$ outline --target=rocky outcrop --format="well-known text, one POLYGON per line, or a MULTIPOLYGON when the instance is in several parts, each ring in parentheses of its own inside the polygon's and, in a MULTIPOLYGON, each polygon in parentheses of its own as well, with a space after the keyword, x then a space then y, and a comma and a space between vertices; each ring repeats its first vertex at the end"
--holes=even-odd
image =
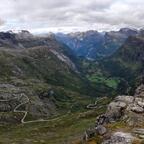
POLYGON ((114 121, 121 119, 126 120, 129 126, 130 125, 140 125, 144 120, 144 85, 142 85, 137 88, 134 96, 119 96, 115 98, 115 100, 108 105, 107 112, 105 114, 109 122, 114 121), (139 123, 138 121, 139 119, 139 123))
POLYGON ((141 85, 137 88, 134 96, 138 98, 143 98, 144 100, 144 84, 141 85))
POLYGON ((137 128, 133 130, 133 134, 134 134, 138 137, 142 139, 144 139, 144 129, 140 128, 137 128))
POLYGON ((98 125, 96 128, 97 133, 100 135, 104 135, 107 131, 107 129, 102 125, 98 125))
POLYGON ((57 50, 51 49, 50 50, 53 54, 57 56, 58 59, 65 63, 72 69, 76 72, 78 72, 78 71, 75 65, 70 59, 71 58, 69 58, 65 55, 61 53, 56 51, 57 50))
POLYGON ((130 133, 117 132, 113 134, 110 138, 110 139, 104 141, 102 144, 131 144, 134 138, 130 133))
POLYGON ((139 138, 144 139, 144 130, 143 128, 139 129, 140 128, 135 129, 132 133, 126 133, 121 131, 115 132, 110 134, 108 129, 106 129, 106 125, 109 123, 111 123, 116 122, 120 120, 125 122, 128 126, 137 127, 144 126, 144 85, 140 85, 136 90, 135 95, 133 96, 128 96, 124 95, 116 97, 112 102, 108 105, 106 113, 97 117, 95 125, 95 131, 91 131, 91 136, 94 135, 94 136, 98 135, 103 136, 107 134, 108 132, 111 136, 108 139, 104 140, 105 141, 101 144, 132 144, 132 142, 134 138, 135 137, 139 138), (133 134, 134 136, 134 137, 132 136, 133 134))

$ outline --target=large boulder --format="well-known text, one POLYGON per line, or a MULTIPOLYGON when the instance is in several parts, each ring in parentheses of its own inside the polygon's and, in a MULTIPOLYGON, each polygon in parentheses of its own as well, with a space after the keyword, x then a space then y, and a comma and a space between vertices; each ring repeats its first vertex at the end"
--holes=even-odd
POLYGON ((100 135, 104 135, 107 131, 107 129, 102 125, 100 125, 96 127, 96 132, 100 135))
POLYGON ((106 114, 109 120, 109 122, 110 122, 122 119, 127 121, 129 125, 141 125, 144 120, 144 85, 140 85, 136 90, 135 95, 133 96, 124 96, 126 95, 119 96, 114 99, 114 101, 109 104, 105 116, 106 114))
POLYGON ((142 101, 138 101, 137 104, 139 106, 143 108, 144 108, 144 102, 142 101))
POLYGON ((138 106, 135 106, 131 108, 131 112, 132 111, 136 113, 144 113, 144 109, 142 107, 138 106))
POLYGON ((132 143, 134 139, 134 138, 130 133, 116 132, 110 137, 110 139, 104 141, 102 144, 132 144, 132 143))
POLYGON ((133 103, 134 99, 134 97, 133 96, 121 95, 122 96, 117 96, 115 99, 115 101, 119 101, 123 102, 127 104, 133 103))
POLYGON ((127 106, 128 105, 124 102, 120 101, 113 101, 115 102, 111 102, 108 106, 106 114, 110 122, 111 121, 115 121, 121 118, 121 117, 124 113, 124 111, 127 106))
POLYGON ((140 128, 137 128, 133 130, 133 134, 140 138, 140 139, 144 139, 144 129, 140 128))
POLYGON ((144 84, 140 85, 137 89, 136 88, 135 95, 133 96, 138 97, 144 98, 144 84))
POLYGON ((83 137, 83 140, 86 141, 91 138, 95 136, 96 132, 96 129, 94 128, 90 128, 86 130, 83 137))

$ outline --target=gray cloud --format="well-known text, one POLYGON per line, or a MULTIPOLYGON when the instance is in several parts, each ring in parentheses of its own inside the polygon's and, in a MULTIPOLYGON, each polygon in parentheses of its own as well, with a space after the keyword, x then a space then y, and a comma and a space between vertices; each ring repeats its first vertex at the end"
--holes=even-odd
POLYGON ((0 24, 5 24, 0 28, 1 30, 16 29, 29 29, 33 31, 47 30, 58 29, 73 29, 71 28, 78 29, 92 29, 90 28, 101 30, 124 27, 126 26, 135 27, 139 28, 144 26, 144 1, 142 0, 85 0, 1 0, 0 10, 1 9, 0 18, 1 19, 7 22, 3 23, 0 19, 0 24))
POLYGON ((5 21, 1 19, 0 20, 0 26, 3 26, 5 23, 5 21))

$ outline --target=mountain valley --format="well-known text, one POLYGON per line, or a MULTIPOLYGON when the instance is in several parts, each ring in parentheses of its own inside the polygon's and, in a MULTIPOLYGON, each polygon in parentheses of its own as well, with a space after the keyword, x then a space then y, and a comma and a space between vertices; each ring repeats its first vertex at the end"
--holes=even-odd
MULTIPOLYGON (((139 30, 123 28, 118 31, 103 32, 91 31, 66 34, 60 33, 52 33, 45 35, 34 35, 24 29, 20 33, 15 33, 11 31, 7 32, 0 32, 0 130, 0 143, 5 144, 72 144, 80 144, 84 143, 89 144, 112 144, 117 142, 117 132, 128 133, 132 130, 135 132, 143 131, 143 108, 144 58, 144 40, 143 29, 139 30), (107 121, 96 125, 95 120, 101 121, 100 116, 106 115, 107 121), (128 130, 124 128, 125 125, 124 121, 130 120, 128 130), (135 119, 139 119, 139 125, 135 127, 135 119), (101 134, 101 130, 106 131, 113 130, 107 133, 105 132, 101 134), (95 130, 100 127, 100 133, 95 130), (125 118, 126 114, 130 117, 125 118)), ((135 137, 134 141, 143 142, 143 134, 139 134, 141 138, 134 134, 135 137)), ((131 140, 129 144, 135 144, 131 140)))

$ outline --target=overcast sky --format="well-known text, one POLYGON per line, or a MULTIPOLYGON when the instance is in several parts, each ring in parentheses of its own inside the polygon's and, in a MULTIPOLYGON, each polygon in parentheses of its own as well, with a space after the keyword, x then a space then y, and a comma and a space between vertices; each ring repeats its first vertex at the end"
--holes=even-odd
POLYGON ((0 30, 16 30, 25 29, 29 30, 33 32, 59 31, 73 31, 93 29, 100 30, 108 30, 115 29, 123 27, 132 27, 139 28, 144 27, 144 0, 0 0, 0 30))

